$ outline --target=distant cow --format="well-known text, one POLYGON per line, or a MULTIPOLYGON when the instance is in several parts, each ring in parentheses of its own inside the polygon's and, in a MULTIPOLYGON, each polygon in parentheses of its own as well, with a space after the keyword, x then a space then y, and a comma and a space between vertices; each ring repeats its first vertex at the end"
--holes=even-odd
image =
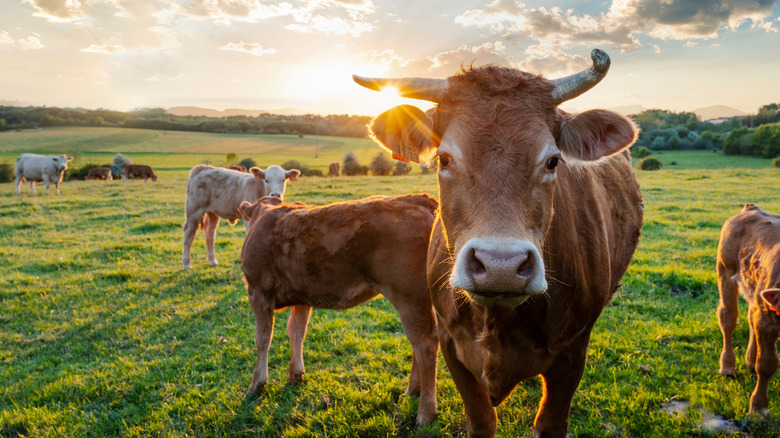
POLYGON ((257 361, 248 391, 255 394, 264 388, 268 378, 268 352, 274 327, 274 311, 290 307, 291 311, 287 327, 292 349, 288 378, 289 383, 301 382, 304 371, 302 347, 312 307, 339 310, 351 308, 381 294, 398 310, 405 334, 412 344, 413 355, 407 393, 421 392, 416 424, 430 424, 436 412, 435 388, 437 351, 436 324, 426 282, 425 262, 431 228, 438 203, 426 194, 393 197, 376 196, 356 201, 313 207, 301 203, 283 204, 279 199, 266 197, 253 204, 244 201, 239 208, 243 217, 252 221, 242 249, 241 260, 250 304, 255 315, 257 354, 257 361))
POLYGON ((339 175, 340 166, 339 162, 331 162, 329 166, 329 176, 334 177, 338 177, 339 175))
POLYGON ((748 303, 748 316, 750 333, 746 356, 746 362, 749 369, 758 375, 756 387, 750 400, 750 413, 767 414, 769 403, 767 389, 769 381, 778 368, 778 358, 776 342, 780 336, 780 215, 767 212, 752 204, 746 204, 741 213, 728 219, 722 228, 717 257, 717 267, 720 295, 718 318, 723 337, 723 348, 720 359, 720 374, 735 376, 735 358, 732 342, 732 336, 736 326, 738 314, 738 297, 740 293, 748 303))
POLYGON ((100 180, 113 181, 113 176, 110 167, 97 167, 89 170, 88 174, 85 178, 85 180, 100 180))
MULTIPOLYGON (((282 199, 285 192, 287 180, 296 180, 300 174, 298 169, 286 170, 278 166, 270 166, 264 171, 257 167, 252 167, 248 173, 207 165, 198 165, 191 170, 187 185, 186 216, 183 228, 183 252, 182 263, 185 270, 191 268, 190 251, 192 243, 199 226, 203 229, 207 248, 207 257, 211 266, 217 265, 214 249, 214 241, 220 218, 228 219, 230 225, 234 225, 241 217, 238 211, 238 207, 242 201, 254 201, 265 196, 274 196, 282 199)), ((249 230, 249 222, 245 220, 245 229, 249 230)))
POLYGON ((247 173, 247 169, 245 166, 239 165, 230 165, 228 168, 232 170, 235 170, 247 173))
POLYGON ((129 178, 143 178, 145 183, 150 178, 153 182, 157 182, 157 175, 155 174, 150 166, 146 165, 124 164, 122 170, 122 178, 126 183, 129 178))
POLYGON ((45 193, 49 195, 49 185, 54 182, 56 195, 60 193, 59 188, 63 178, 64 172, 67 168, 69 163, 73 158, 63 154, 49 156, 26 153, 20 155, 16 162, 15 169, 15 179, 16 193, 20 194, 20 185, 23 179, 28 180, 32 192, 36 192, 35 187, 35 182, 43 182, 46 188, 45 193))

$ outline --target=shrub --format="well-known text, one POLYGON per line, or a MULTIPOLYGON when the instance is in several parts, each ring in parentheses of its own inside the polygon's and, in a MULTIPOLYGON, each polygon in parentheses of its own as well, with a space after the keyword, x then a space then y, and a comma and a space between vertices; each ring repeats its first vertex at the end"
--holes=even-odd
POLYGON ((648 148, 643 146, 640 146, 636 147, 632 147, 630 151, 631 156, 635 158, 640 158, 638 159, 644 158, 652 154, 652 151, 648 148))
POLYGON ((11 164, 0 164, 0 183, 4 183, 13 181, 14 169, 11 164))
POLYGON ((297 169, 300 171, 302 176, 311 176, 311 171, 308 165, 300 162, 296 160, 289 160, 279 165, 286 170, 297 169))
POLYGON ((423 174, 426 174, 430 172, 436 172, 437 166, 437 159, 436 161, 435 159, 427 162, 422 162, 420 165, 421 170, 423 174))
POLYGON ((780 168, 780 157, 779 157, 772 159, 772 165, 778 168, 780 168))
MULTIPOLYGON (((78 168, 73 167, 69 167, 65 174, 63 179, 66 181, 80 180, 84 180, 87 175, 91 169, 99 167, 110 167, 106 164, 102 165, 96 164, 87 164, 83 166, 78 168)), ((113 175, 113 169, 112 172, 113 175)))
POLYGON ((411 164, 403 161, 397 160, 395 163, 392 174, 395 176, 399 176, 409 174, 412 168, 411 164))
POLYGON ((393 170, 393 164, 392 160, 388 154, 383 151, 381 151, 373 158, 369 167, 373 174, 377 176, 385 176, 389 175, 393 170))
POLYGON ((309 172, 309 176, 313 176, 320 177, 324 176, 323 173, 323 171, 319 169, 310 169, 309 172))
POLYGON ((228 167, 235 164, 239 161, 239 158, 237 154, 233 152, 226 154, 226 167, 228 167))
POLYGON ((357 157, 353 151, 350 151, 345 154, 342 165, 342 174, 346 176, 365 175, 367 172, 367 168, 359 164, 357 157))
POLYGON ((237 163, 238 165, 243 166, 247 169, 249 169, 252 167, 257 166, 257 163, 251 158, 246 158, 244 159, 243 159, 237 163))
POLYGON ((643 170, 657 170, 661 169, 663 165, 660 160, 652 156, 648 156, 639 161, 636 168, 643 170))
POLYGON ((132 160, 120 153, 113 157, 111 168, 112 172, 112 176, 115 178, 121 178, 122 173, 122 169, 125 164, 131 164, 132 160))

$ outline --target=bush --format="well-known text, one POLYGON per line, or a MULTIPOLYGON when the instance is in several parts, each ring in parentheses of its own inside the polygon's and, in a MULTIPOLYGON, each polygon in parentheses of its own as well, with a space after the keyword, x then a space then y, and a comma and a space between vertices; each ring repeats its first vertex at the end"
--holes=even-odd
POLYGON ((640 146, 636 147, 632 147, 630 151, 631 156, 639 159, 644 158, 652 154, 652 151, 648 148, 643 146, 640 146))
POLYGON ((657 170, 661 169, 663 165, 660 160, 652 156, 648 156, 639 161, 637 168, 641 170, 657 170))
POLYGON ((437 163, 436 159, 428 162, 422 162, 420 165, 421 170, 423 174, 427 174, 430 172, 436 172, 437 167, 437 163))
POLYGON ((13 181, 14 169, 11 164, 0 164, 0 183, 4 183, 13 181))
POLYGON ((395 163, 392 175, 397 176, 405 175, 409 174, 412 168, 411 164, 403 161, 397 160, 395 163))
POLYGON ((286 170, 297 169, 300 171, 302 176, 309 176, 311 175, 309 166, 296 160, 289 160, 279 165, 286 170))
POLYGON ((323 171, 319 169, 310 169, 309 171, 309 175, 307 176, 313 176, 320 177, 324 176, 323 173, 323 171))
POLYGON ((237 164, 241 166, 244 166, 247 170, 258 165, 257 164, 252 158, 245 158, 238 162, 237 164))
POLYGON ((780 157, 778 157, 772 160, 772 165, 778 168, 780 168, 780 157))
MULTIPOLYGON (((94 164, 87 164, 83 166, 78 168, 73 167, 69 167, 65 174, 63 179, 66 181, 80 180, 84 180, 87 175, 91 169, 99 167, 110 167, 106 164, 102 165, 94 164)), ((112 175, 113 173, 113 167, 112 169, 112 175)))
POLYGON ((121 178, 122 173, 122 169, 125 164, 131 164, 132 160, 120 153, 113 157, 112 162, 113 164, 110 166, 112 171, 112 176, 115 178, 121 178))
POLYGON ((342 174, 346 176, 350 176, 363 175, 367 174, 367 170, 368 170, 366 166, 361 166, 358 161, 357 157, 353 151, 349 151, 344 157, 342 165, 342 174))
POLYGON ((388 154, 384 151, 380 151, 372 160, 370 165, 370 169, 374 175, 379 176, 385 176, 389 175, 393 170, 393 164, 392 160, 388 154))

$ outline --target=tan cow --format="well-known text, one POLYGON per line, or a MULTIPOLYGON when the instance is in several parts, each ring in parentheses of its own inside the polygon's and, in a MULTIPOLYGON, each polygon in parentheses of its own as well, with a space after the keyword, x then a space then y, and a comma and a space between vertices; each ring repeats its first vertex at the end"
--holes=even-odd
POLYGON ((331 162, 329 166, 329 172, 328 176, 333 177, 338 177, 339 175, 340 167, 340 163, 338 162, 331 162))
POLYGON ((43 182, 45 185, 45 193, 49 195, 49 187, 52 182, 55 186, 55 194, 61 193, 59 189, 65 171, 68 167, 68 163, 74 158, 64 154, 47 156, 27 153, 23 153, 18 158, 15 165, 15 181, 16 193, 20 194, 20 185, 23 180, 27 180, 33 193, 36 193, 35 182, 43 182))
POLYGON ((86 175, 85 180, 100 180, 113 181, 113 176, 110 167, 97 167, 89 170, 88 174, 86 175))
POLYGON ((520 381, 541 376, 544 393, 533 425, 534 436, 563 437, 567 434, 570 406, 584 369, 591 329, 621 282, 638 242, 644 214, 640 191, 627 150, 638 134, 629 119, 607 110, 592 110, 576 115, 559 110, 556 106, 587 91, 604 77, 611 61, 605 52, 593 50, 593 66, 580 73, 554 81, 510 68, 492 66, 469 68, 448 79, 375 79, 354 76, 357 83, 375 90, 394 85, 402 96, 433 101, 438 105, 426 112, 405 104, 379 115, 372 123, 372 134, 399 159, 414 161, 437 154, 440 210, 435 222, 427 259, 427 274, 439 326, 439 341, 445 361, 464 403, 468 431, 471 436, 495 436, 497 424, 496 407, 505 400, 520 381))
POLYGON ((720 373, 729 376, 735 376, 735 358, 732 341, 732 336, 737 324, 738 312, 738 297, 740 293, 748 303, 749 343, 746 352, 746 362, 749 369, 758 375, 756 387, 750 400, 750 412, 764 414, 768 412, 769 401, 767 391, 768 382, 778 368, 778 357, 776 343, 780 334, 780 215, 764 211, 753 204, 746 204, 741 213, 728 219, 722 229, 718 248, 717 267, 720 295, 720 302, 717 313, 723 337, 723 347, 720 359, 720 373))
POLYGON ((253 204, 244 201, 239 208, 243 217, 252 221, 242 249, 241 259, 249 300, 255 316, 257 353, 257 361, 248 391, 252 394, 262 390, 268 379, 268 352, 273 332, 274 311, 289 307, 291 311, 287 327, 292 349, 288 378, 289 383, 301 382, 304 371, 302 347, 312 307, 339 310, 351 308, 382 294, 398 311, 406 335, 412 345, 413 355, 407 393, 421 393, 416 424, 426 424, 432 421, 437 408, 435 391, 437 354, 436 325, 426 282, 425 263, 430 232, 438 202, 426 194, 393 197, 376 196, 356 201, 313 207, 301 203, 283 204, 278 198, 266 197, 253 204))
POLYGON ((158 181, 157 180, 157 175, 155 174, 150 166, 146 165, 124 164, 122 172, 122 178, 126 183, 129 178, 143 178, 145 183, 150 179, 154 182, 158 181))
MULTIPOLYGON (((230 225, 234 225, 241 217, 237 207, 244 201, 254 201, 265 196, 274 196, 282 199, 286 189, 287 180, 296 180, 300 174, 298 169, 286 170, 278 166, 269 166, 265 171, 253 166, 248 173, 207 165, 198 165, 191 170, 187 185, 187 193, 183 231, 183 252, 182 263, 185 270, 191 268, 190 253, 192 243, 199 226, 203 229, 207 248, 207 257, 211 266, 216 266, 217 262, 214 249, 214 241, 220 218, 228 219, 230 225)), ((244 220, 245 230, 249 230, 249 222, 244 220)))

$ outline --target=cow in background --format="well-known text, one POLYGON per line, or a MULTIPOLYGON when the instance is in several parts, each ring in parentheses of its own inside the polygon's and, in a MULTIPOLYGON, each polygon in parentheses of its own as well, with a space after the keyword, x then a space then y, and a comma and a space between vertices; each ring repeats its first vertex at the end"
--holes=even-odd
POLYGON ((240 171, 245 173, 247 172, 247 168, 245 166, 239 165, 230 165, 228 168, 232 170, 235 170, 240 171))
POLYGON ((74 158, 64 154, 56 155, 41 155, 26 153, 20 155, 15 164, 15 192, 20 195, 20 185, 23 179, 28 181, 32 192, 36 193, 35 182, 43 182, 45 185, 45 193, 49 195, 49 187, 52 182, 55 186, 55 193, 60 194, 59 188, 63 178, 64 172, 68 167, 68 163, 74 158))
POLYGON ((328 176, 331 177, 338 177, 339 175, 340 167, 340 163, 338 162, 331 162, 329 166, 329 172, 328 176))
POLYGON ((287 378, 290 383, 301 382, 304 371, 302 347, 312 308, 343 310, 354 307, 381 293, 398 311, 404 331, 412 346, 413 353, 407 393, 420 393, 417 424, 429 424, 433 419, 437 409, 435 388, 437 353, 436 324, 426 282, 425 263, 430 233, 437 204, 436 200, 425 194, 392 197, 375 196, 361 200, 314 207, 300 203, 284 204, 278 198, 266 197, 253 204, 242 202, 239 209, 244 219, 252 219, 241 253, 241 262, 246 281, 249 300, 255 316, 257 361, 248 391, 255 394, 263 389, 268 379, 268 351, 273 333, 274 311, 291 307, 287 330, 293 349, 287 378))
MULTIPOLYGON (((248 173, 207 165, 198 165, 191 170, 187 184, 187 192, 183 230, 183 252, 182 263, 185 270, 191 268, 190 253, 192 243, 199 226, 203 229, 207 248, 207 257, 211 266, 216 266, 217 262, 214 249, 214 241, 220 218, 227 219, 230 225, 234 225, 241 217, 237 207, 244 201, 254 201, 265 196, 283 198, 288 180, 295 181, 301 173, 298 169, 287 170, 275 165, 263 170, 253 166, 248 173)), ((249 220, 244 220, 245 229, 249 230, 249 220)))
POLYGON ((587 91, 605 76, 611 61, 604 51, 594 50, 590 69, 555 81, 514 69, 491 66, 465 69, 449 79, 379 79, 354 76, 356 82, 375 91, 393 85, 402 96, 432 101, 438 105, 426 112, 409 105, 398 106, 378 116, 372 123, 373 136, 398 159, 417 162, 433 154, 437 155, 440 211, 435 222, 427 259, 427 275, 439 327, 439 341, 445 361, 464 403, 468 431, 471 436, 495 436, 497 424, 496 406, 503 402, 519 382, 541 375, 543 394, 534 423, 533 436, 566 437, 571 404, 583 372, 591 330, 605 305, 617 290, 638 243, 643 220, 642 196, 627 149, 635 140, 638 132, 630 120, 609 110, 593 110, 574 115, 558 109, 558 105, 587 91))
POLYGON ((719 371, 722 375, 735 376, 735 359, 732 340, 738 317, 738 297, 740 293, 748 303, 749 341, 746 351, 746 362, 749 369, 758 374, 757 383, 750 400, 750 413, 767 414, 769 402, 767 391, 769 381, 778 368, 778 357, 776 343, 780 334, 780 215, 767 212, 752 204, 746 204, 742 211, 725 222, 721 232, 717 256, 717 267, 720 301, 717 312, 723 340, 719 371))
POLYGON ((145 183, 150 179, 154 182, 158 181, 157 180, 157 175, 155 174, 150 166, 146 165, 124 164, 122 170, 122 178, 126 183, 129 178, 143 178, 145 183))
POLYGON ((88 174, 86 175, 85 180, 100 180, 113 181, 113 176, 110 167, 97 167, 89 170, 88 174))

